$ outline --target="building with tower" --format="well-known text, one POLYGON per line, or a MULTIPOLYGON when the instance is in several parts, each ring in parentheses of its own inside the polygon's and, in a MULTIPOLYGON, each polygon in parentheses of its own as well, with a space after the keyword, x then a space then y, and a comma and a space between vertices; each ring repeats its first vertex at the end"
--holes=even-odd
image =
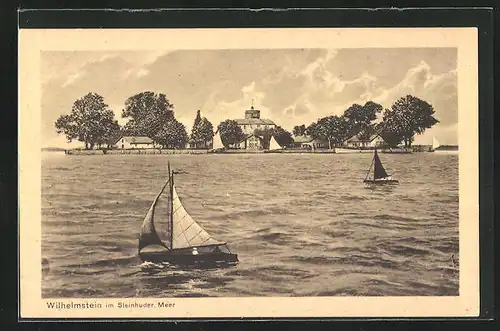
POLYGON ((241 128, 246 137, 242 140, 231 147, 236 148, 250 150, 256 150, 263 149, 262 142, 262 138, 255 135, 255 130, 264 130, 276 128, 276 124, 272 120, 260 118, 260 110, 254 108, 253 104, 250 109, 245 110, 245 117, 242 119, 234 119, 241 128))

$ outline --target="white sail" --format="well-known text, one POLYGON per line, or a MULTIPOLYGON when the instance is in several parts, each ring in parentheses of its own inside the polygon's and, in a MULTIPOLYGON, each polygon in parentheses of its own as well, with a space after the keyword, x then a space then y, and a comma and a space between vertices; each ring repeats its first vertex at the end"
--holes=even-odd
POLYGON ((269 145, 269 150, 273 150, 282 149, 282 148, 275 139, 274 136, 271 136, 270 142, 269 145))
POLYGON ((433 150, 438 148, 440 145, 438 141, 434 136, 433 139, 432 148, 433 150))
POLYGON ((174 249, 187 248, 196 246, 224 244, 214 239, 197 223, 192 219, 183 206, 178 196, 174 185, 173 190, 172 200, 173 206, 173 230, 172 239, 173 237, 172 248, 174 249))
POLYGON ((217 131, 214 136, 213 139, 213 149, 217 149, 224 148, 224 146, 221 139, 219 132, 217 131))

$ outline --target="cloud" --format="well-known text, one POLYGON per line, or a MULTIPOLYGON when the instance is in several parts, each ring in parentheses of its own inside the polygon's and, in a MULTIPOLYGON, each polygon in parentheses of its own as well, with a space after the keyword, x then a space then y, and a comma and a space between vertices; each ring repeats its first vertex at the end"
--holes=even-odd
POLYGON ((374 100, 388 107, 399 98, 409 94, 420 98, 428 102, 433 106, 436 113, 435 117, 439 119, 441 125, 451 125, 456 124, 458 120, 457 77, 456 70, 451 70, 446 73, 438 75, 433 74, 431 68, 426 62, 422 61, 416 67, 410 68, 402 81, 378 95, 374 100))
POLYGON ((418 143, 429 143, 434 135, 440 136, 440 140, 444 141, 448 144, 456 144, 458 141, 458 107, 457 84, 457 73, 455 69, 443 74, 434 74, 431 67, 423 60, 417 66, 410 68, 404 78, 396 85, 384 91, 374 98, 374 101, 380 103, 388 108, 398 99, 409 94, 422 99, 430 103, 434 108, 435 113, 434 117, 441 121, 431 129, 427 130, 423 135, 417 136, 415 141, 418 143))
POLYGON ((79 80, 84 74, 85 76, 85 71, 79 71, 71 75, 65 80, 61 86, 62 88, 67 87, 73 84, 79 80))
POLYGON ((220 121, 227 119, 244 118, 244 110, 249 109, 253 103, 254 108, 261 110, 261 117, 264 118, 269 117, 270 111, 262 102, 265 98, 265 93, 261 91, 257 90, 255 81, 241 88, 240 98, 231 102, 223 101, 219 101, 214 107, 211 115, 209 119, 214 122, 214 125, 218 125, 220 121))
POLYGON ((308 64, 305 68, 300 71, 300 74, 306 76, 312 77, 319 72, 323 73, 327 71, 325 67, 329 62, 331 60, 336 56, 337 52, 337 50, 332 49, 328 49, 325 55, 317 58, 312 62, 308 64))

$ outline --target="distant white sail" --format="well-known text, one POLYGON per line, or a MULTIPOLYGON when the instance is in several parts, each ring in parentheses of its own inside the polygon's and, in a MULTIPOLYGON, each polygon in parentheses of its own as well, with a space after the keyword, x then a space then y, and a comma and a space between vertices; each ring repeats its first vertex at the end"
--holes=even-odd
POLYGON ((282 148, 275 139, 274 136, 271 136, 270 142, 269 145, 269 150, 273 150, 282 149, 282 148))
POLYGON ((438 141, 434 136, 433 138, 432 149, 437 149, 440 145, 438 141))
POLYGON ((213 139, 213 149, 217 149, 224 148, 224 146, 221 139, 219 132, 217 131, 214 136, 213 139))
POLYGON ((186 248, 198 246, 225 244, 214 239, 197 223, 193 219, 187 212, 183 206, 178 196, 174 185, 173 190, 172 200, 173 208, 173 229, 172 240, 173 238, 172 247, 174 249, 186 248))

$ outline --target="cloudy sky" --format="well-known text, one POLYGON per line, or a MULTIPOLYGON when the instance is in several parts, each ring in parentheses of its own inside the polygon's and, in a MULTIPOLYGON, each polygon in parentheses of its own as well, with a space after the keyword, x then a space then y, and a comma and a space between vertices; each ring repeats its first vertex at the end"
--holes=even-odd
POLYGON ((165 94, 175 108, 175 115, 190 131, 197 109, 215 125, 226 118, 243 118, 245 109, 250 108, 253 98, 255 107, 261 110, 261 117, 271 119, 290 131, 294 125, 308 124, 327 115, 339 115, 353 103, 363 103, 369 100, 378 102, 388 109, 396 99, 409 94, 422 98, 433 105, 440 124, 415 139, 415 143, 431 143, 433 135, 443 144, 457 144, 457 101, 456 48, 425 48, 373 49, 357 49, 207 50, 180 50, 161 52, 42 52, 41 61, 42 96, 42 146, 67 146, 65 137, 56 135, 54 123, 60 115, 69 113, 75 100, 90 92, 94 92, 103 96, 121 124, 126 121, 120 117, 126 98, 140 92, 149 91, 165 94))

